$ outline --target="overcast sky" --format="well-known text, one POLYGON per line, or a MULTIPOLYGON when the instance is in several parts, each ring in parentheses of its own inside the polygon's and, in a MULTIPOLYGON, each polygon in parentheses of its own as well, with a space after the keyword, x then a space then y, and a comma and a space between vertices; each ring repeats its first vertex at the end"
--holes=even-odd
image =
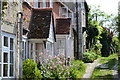
POLYGON ((117 14, 118 12, 118 3, 120 0, 86 0, 89 6, 90 5, 100 5, 100 9, 103 11, 104 11, 108 14, 117 14))

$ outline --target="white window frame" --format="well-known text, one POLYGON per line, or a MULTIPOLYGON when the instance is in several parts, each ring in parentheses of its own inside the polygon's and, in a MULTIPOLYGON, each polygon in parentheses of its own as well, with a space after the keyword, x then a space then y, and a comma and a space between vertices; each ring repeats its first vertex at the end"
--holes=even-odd
POLYGON ((53 8, 53 0, 49 0, 50 6, 49 4, 50 8, 53 8))
POLYGON ((2 33, 2 56, 1 54, 2 59, 0 65, 1 63, 1 73, 2 73, 0 77, 1 78, 15 78, 15 51, 16 53, 15 48, 15 39, 16 39, 15 35, 10 34, 3 32, 2 33), (8 64, 8 69, 7 76, 3 76, 3 66, 4 64, 8 64), (8 53, 8 62, 7 63, 3 62, 4 58, 4 53, 8 53), (4 37, 8 37, 8 47, 4 46, 4 37), (13 64, 13 76, 10 76, 10 64, 13 64), (10 38, 14 39, 13 40, 13 50, 10 50, 10 38), (10 52, 13 52, 13 63, 10 63, 10 52))
POLYGON ((46 0, 43 0, 42 3, 42 8, 46 8, 47 4, 46 6, 46 0))
POLYGON ((23 61, 27 59, 28 57, 28 49, 27 45, 28 47, 28 42, 27 38, 23 37, 22 40, 22 53, 23 51, 22 55, 22 59, 23 61))
POLYGON ((62 17, 68 17, 68 7, 61 7, 60 5, 59 10, 59 16, 62 17), (65 12, 62 11, 65 10, 65 12))
POLYGON ((34 8, 38 8, 38 0, 35 0, 34 3, 34 8))
POLYGON ((85 27, 85 12, 83 11, 81 11, 81 17, 82 23, 82 27, 85 27))
POLYGON ((66 39, 64 38, 61 38, 57 39, 56 43, 57 41, 57 53, 58 51, 57 55, 60 54, 66 55, 64 54, 66 54, 66 39), (60 46, 61 41, 65 43, 61 43, 64 45, 60 46), (64 52, 62 53, 61 52, 61 50, 64 50, 64 52))

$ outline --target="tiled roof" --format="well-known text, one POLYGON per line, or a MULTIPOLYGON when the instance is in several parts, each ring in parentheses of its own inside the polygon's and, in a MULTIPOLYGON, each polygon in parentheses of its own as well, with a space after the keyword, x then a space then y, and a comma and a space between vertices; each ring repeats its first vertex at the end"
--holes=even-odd
POLYGON ((69 34, 70 28, 71 18, 57 18, 56 21, 56 34, 69 34))
POLYGON ((31 39, 31 38, 34 39, 43 39, 44 37, 44 39, 49 37, 50 24, 51 20, 52 13, 52 9, 48 9, 50 8, 46 9, 33 9, 32 12, 32 16, 29 28, 30 32, 28 34, 28 38, 31 39))

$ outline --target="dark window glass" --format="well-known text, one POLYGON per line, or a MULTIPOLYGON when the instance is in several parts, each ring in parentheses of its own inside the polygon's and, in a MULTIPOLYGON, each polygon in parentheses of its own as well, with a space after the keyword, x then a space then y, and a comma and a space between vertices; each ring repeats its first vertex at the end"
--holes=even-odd
POLYGON ((13 63, 14 58, 13 55, 13 51, 10 51, 10 63, 13 63))
POLYGON ((1 63, 0 65, 0 78, 1 76, 1 63))
POLYGON ((25 43, 25 59, 27 59, 27 57, 26 54, 27 56, 26 49, 27 51, 26 46, 26 41, 25 43))
POLYGON ((5 37, 4 35, 4 46, 8 47, 8 37, 5 37))
POLYGON ((22 49, 24 49, 24 41, 22 41, 22 49))
POLYGON ((13 64, 10 64, 10 76, 13 76, 13 70, 14 72, 13 65, 13 64))
POLYGON ((8 76, 8 64, 4 64, 3 67, 3 76, 8 76))
POLYGON ((12 38, 10 38, 10 50, 13 50, 14 39, 12 38))
POLYGON ((1 56, 2 54, 0 52, 0 63, 2 58, 1 56))
POLYGON ((8 61, 8 53, 4 53, 4 63, 7 63, 8 61))

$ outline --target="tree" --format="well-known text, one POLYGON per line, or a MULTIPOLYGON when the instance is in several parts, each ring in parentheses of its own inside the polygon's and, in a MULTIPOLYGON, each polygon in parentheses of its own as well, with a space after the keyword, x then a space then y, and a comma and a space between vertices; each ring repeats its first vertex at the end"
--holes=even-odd
POLYGON ((111 45, 112 38, 113 36, 113 32, 110 31, 110 29, 103 27, 99 27, 101 26, 105 25, 103 24, 110 20, 111 19, 110 15, 107 14, 99 9, 100 6, 93 8, 92 10, 92 7, 90 13, 89 11, 88 25, 89 25, 87 29, 87 31, 86 31, 88 36, 87 37, 87 41, 86 45, 89 50, 93 50, 91 49, 96 50, 97 50, 101 47, 96 46, 96 45, 100 44, 98 45, 102 44, 101 52, 102 56, 108 56, 112 50, 111 45))

